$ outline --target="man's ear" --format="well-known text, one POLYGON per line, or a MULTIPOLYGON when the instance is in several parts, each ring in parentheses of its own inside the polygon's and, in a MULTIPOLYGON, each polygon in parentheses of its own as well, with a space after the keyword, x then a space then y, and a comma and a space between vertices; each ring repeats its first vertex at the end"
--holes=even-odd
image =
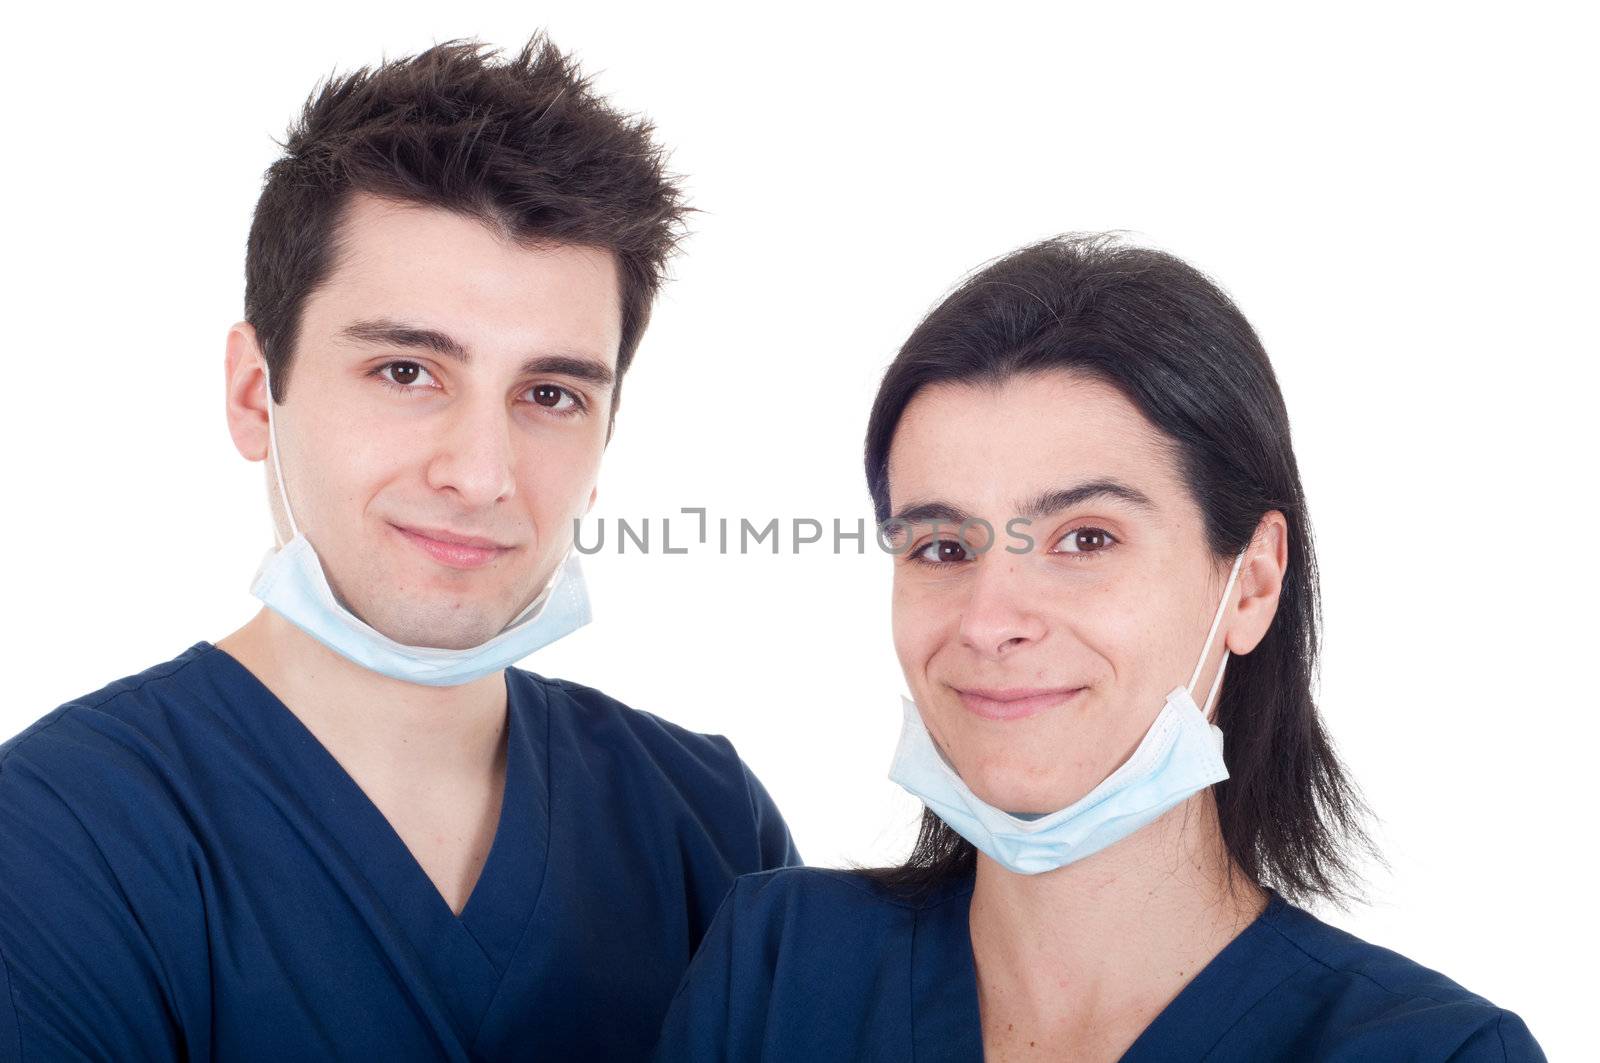
POLYGON ((266 403, 271 401, 266 386, 265 360, 252 325, 242 321, 236 323, 229 329, 226 340, 225 373, 225 406, 229 432, 239 453, 249 461, 265 461, 269 451, 267 409, 266 403))

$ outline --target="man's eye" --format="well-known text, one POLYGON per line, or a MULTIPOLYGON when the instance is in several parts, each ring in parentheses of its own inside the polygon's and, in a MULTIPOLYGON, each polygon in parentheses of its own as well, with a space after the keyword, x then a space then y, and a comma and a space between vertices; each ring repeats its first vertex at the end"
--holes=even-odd
POLYGON ((1103 529, 1092 527, 1081 527, 1068 532, 1057 542, 1053 552, 1084 554, 1104 552, 1117 540, 1103 529), (1075 540, 1077 545, 1068 545, 1075 540))
POLYGON ((937 539, 923 546, 913 554, 913 559, 926 564, 946 564, 971 560, 974 554, 960 539, 937 539))
POLYGON ((378 367, 379 378, 384 382, 401 390, 416 390, 413 386, 422 378, 432 379, 427 370, 415 362, 403 361, 394 361, 378 367))
POLYGON ((568 389, 557 385, 541 384, 528 389, 534 403, 558 413, 574 412, 582 406, 576 395, 568 389))

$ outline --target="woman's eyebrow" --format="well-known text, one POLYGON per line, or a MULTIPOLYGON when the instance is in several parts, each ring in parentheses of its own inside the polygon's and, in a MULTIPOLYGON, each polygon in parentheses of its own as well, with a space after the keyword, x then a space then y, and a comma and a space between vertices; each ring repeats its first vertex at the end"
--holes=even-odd
POLYGON ((1111 478, 1101 478, 1072 487, 1045 491, 1019 506, 1017 515, 1031 519, 1040 518, 1099 499, 1117 499, 1149 513, 1156 513, 1159 508, 1143 491, 1111 478))
POLYGON ((903 508, 892 517, 891 521, 907 525, 916 525, 934 523, 958 525, 969 519, 971 515, 959 507, 943 501, 927 501, 913 504, 903 508))
MULTIPOLYGON (((1112 478, 1101 478, 1072 487, 1049 490, 1018 506, 1013 516, 1036 519, 1097 499, 1110 498, 1116 499, 1153 514, 1160 509, 1144 492, 1112 478)), ((913 503, 894 514, 893 520, 908 525, 934 523, 958 525, 972 518, 972 514, 961 507, 943 500, 930 500, 913 503)))

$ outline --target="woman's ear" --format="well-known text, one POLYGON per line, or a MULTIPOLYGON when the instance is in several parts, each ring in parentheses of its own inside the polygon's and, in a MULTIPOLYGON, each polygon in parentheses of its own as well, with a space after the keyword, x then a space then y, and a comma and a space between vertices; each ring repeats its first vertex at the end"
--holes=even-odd
POLYGON ((1241 655, 1250 653, 1264 638, 1278 607, 1288 562, 1288 526, 1281 512, 1273 510, 1262 517, 1239 572, 1240 597, 1234 621, 1230 624, 1225 643, 1232 654, 1241 655))

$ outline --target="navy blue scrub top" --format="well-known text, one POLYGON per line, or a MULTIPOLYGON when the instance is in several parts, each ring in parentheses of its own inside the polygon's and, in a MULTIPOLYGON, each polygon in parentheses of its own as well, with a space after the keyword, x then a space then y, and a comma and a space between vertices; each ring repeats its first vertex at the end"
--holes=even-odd
POLYGON ((694 949, 737 874, 799 862, 783 818, 725 738, 696 735, 581 686, 509 668, 507 769, 501 818, 486 864, 463 912, 456 916, 376 806, 291 712, 233 657, 203 641, 174 659, 64 705, 0 747, 0 1060, 110 1059, 621 1060, 644 1058, 694 949))
MULTIPOLYGON (((982 1038, 968 918, 972 876, 935 887, 920 903, 900 899, 857 873, 796 868, 741 878, 714 921, 668 1014, 656 1056, 658 1063, 736 1061, 891 1061, 911 1063, 982 1060, 982 1038)), ((1337 1062, 1544 1060, 1522 1020, 1430 970, 1324 923, 1272 892, 1264 912, 1190 981, 1121 1058, 1127 1063, 1253 1061, 1337 1062)))

